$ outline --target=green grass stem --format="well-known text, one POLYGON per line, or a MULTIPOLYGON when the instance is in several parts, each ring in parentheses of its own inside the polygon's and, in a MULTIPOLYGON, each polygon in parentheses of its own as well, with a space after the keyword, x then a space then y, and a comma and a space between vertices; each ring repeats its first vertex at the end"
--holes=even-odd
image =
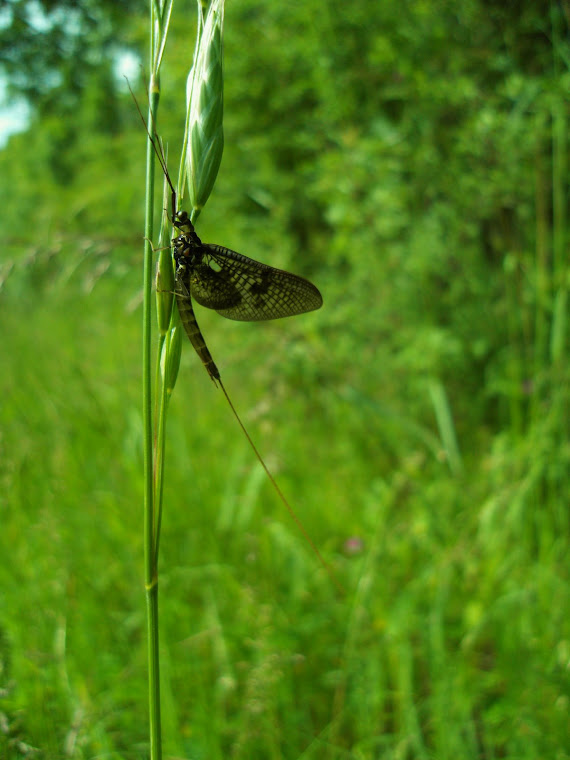
MULTIPOLYGON (((144 578, 147 607, 147 645, 149 688, 149 712, 150 754, 151 760, 158 760, 162 757, 161 740, 160 692, 159 646, 158 619, 158 583, 155 538, 155 498, 152 413, 151 356, 152 325, 151 320, 153 257, 151 241, 153 234, 154 190, 154 171, 155 161, 152 145, 147 142, 147 170, 145 216, 145 238, 143 272, 143 403, 144 487, 144 578)), ((149 92, 149 124, 154 122, 158 106, 159 96, 157 80, 152 76, 149 92)))
MULTIPOLYGON (((154 451, 153 412, 151 373, 152 331, 151 309, 153 285, 153 248, 151 243, 154 233, 154 191, 156 155, 150 139, 147 143, 145 210, 145 236, 143 270, 143 347, 142 354, 144 478, 144 579, 147 613, 147 642, 150 760, 162 760, 160 692, 159 627, 158 592, 158 533, 160 522, 162 486, 157 493, 156 466, 163 467, 163 449, 154 451)), ((162 5, 152 2, 150 17, 150 69, 148 125, 152 131, 156 125, 160 95, 159 72, 167 36, 172 6, 172 1, 162 5)), ((163 431, 165 424, 166 403, 160 403, 158 429, 163 431)), ((164 435, 158 438, 158 445, 163 446, 164 435)))
MULTIPOLYGON (((154 189, 156 150, 163 151, 156 131, 160 86, 160 69, 164 54, 174 0, 161 4, 152 0, 151 9, 149 112, 147 124, 155 142, 147 141, 147 156, 143 282, 143 414, 144 440, 144 532, 145 586, 147 599, 150 753, 151 760, 159 760, 162 756, 160 688, 158 589, 159 545, 163 506, 167 410, 178 372, 181 350, 178 312, 172 304, 172 262, 163 223, 160 243, 157 297, 159 332, 157 343, 155 391, 156 395, 154 425, 151 377, 151 301, 152 297, 154 189), (170 314, 170 326, 165 327, 170 314)), ((191 167, 199 162, 200 169, 199 178, 206 175, 207 193, 201 188, 200 207, 205 203, 217 175, 223 147, 222 119, 222 36, 223 2, 214 0, 204 22, 202 5, 198 1, 198 27, 196 47, 189 81, 199 80, 201 87, 189 91, 183 155, 187 152, 188 128, 191 136, 194 122, 198 122, 203 140, 191 141, 188 153, 191 167), (204 29, 211 31, 205 38, 202 33, 204 29), (208 120, 203 118, 203 112, 211 116, 208 120)), ((178 182, 179 194, 183 185, 185 168, 183 163, 178 182)), ((170 202, 164 206, 170 211, 170 202)), ((166 185, 164 197, 168 196, 166 185)))

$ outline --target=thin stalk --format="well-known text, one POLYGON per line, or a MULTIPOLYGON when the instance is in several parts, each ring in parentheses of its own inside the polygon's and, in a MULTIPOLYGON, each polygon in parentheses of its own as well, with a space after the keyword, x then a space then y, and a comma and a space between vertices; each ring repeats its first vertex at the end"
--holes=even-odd
MULTIPOLYGON (((153 145, 147 143, 145 222, 145 239, 143 273, 143 418, 144 440, 144 574, 147 610, 147 635, 149 679, 149 712, 150 754, 151 760, 161 760, 162 755, 161 742, 160 690, 158 614, 158 582, 155 543, 155 501, 153 453, 151 367, 151 321, 153 266, 153 252, 151 242, 153 234, 154 188, 155 166, 153 145)), ((149 89, 149 120, 153 119, 158 106, 159 92, 156 79, 153 74, 149 89)))
MULTIPOLYGON (((547 318, 548 305, 552 290, 550 263, 551 243, 551 233, 548 210, 548 185, 544 169, 545 162, 540 141, 537 150, 535 174, 536 178, 535 195, 536 223, 535 277, 536 283, 536 306, 534 336, 535 351, 534 362, 534 377, 540 380, 543 376, 548 362, 549 324, 547 318)), ((532 400, 532 421, 538 421, 542 414, 542 406, 544 399, 541 393, 534 393, 532 400)), ((542 116, 537 116, 537 130, 540 135, 546 134, 546 130, 542 116)))
MULTIPOLYGON (((161 725, 159 641, 157 504, 161 499, 162 487, 157 494, 157 462, 162 468, 163 452, 154 451, 151 363, 153 272, 153 248, 151 242, 154 232, 154 201, 155 157, 154 148, 149 140, 147 144, 146 166, 145 233, 143 272, 143 382, 144 512, 144 577, 147 612, 147 647, 149 690, 149 735, 151 760, 162 760, 161 725)), ((150 49, 151 75, 149 87, 149 101, 148 124, 155 125, 160 95, 159 70, 164 50, 172 6, 172 0, 162 4, 152 0, 150 19, 150 49)), ((164 410, 164 404, 160 403, 159 420, 164 410)))
POLYGON ((157 424, 155 488, 155 537, 154 546, 156 567, 158 562, 162 514, 165 455, 166 447, 166 421, 168 405, 178 373, 181 351, 180 327, 176 325, 170 329, 165 337, 161 342, 161 371, 162 383, 160 391, 159 410, 157 424))

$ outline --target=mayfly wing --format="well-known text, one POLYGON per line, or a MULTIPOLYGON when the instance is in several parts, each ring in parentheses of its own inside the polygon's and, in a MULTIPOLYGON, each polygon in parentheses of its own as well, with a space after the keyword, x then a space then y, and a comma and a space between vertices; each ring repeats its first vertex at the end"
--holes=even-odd
POLYGON ((239 321, 256 321, 269 320, 292 316, 318 309, 322 306, 322 297, 318 289, 306 279, 286 271, 274 268, 219 245, 211 244, 202 244, 203 255, 200 262, 195 264, 190 275, 191 296, 200 304, 215 310, 226 318, 239 321))
POLYGON ((201 305, 214 310, 226 318, 241 321, 258 321, 275 319, 304 313, 320 308, 322 304, 322 297, 318 289, 308 280, 288 272, 264 264, 222 246, 213 244, 204 244, 197 235, 187 213, 181 210, 174 216, 174 226, 182 233, 173 239, 172 244, 176 267, 176 295, 181 318, 189 338, 214 382, 220 377, 197 324, 191 302, 193 298, 201 305))

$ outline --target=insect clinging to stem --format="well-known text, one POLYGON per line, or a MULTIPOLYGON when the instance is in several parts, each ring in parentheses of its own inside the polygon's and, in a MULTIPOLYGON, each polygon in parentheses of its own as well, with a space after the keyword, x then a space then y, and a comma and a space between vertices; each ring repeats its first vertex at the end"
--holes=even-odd
POLYGON ((135 99, 135 103, 171 192, 171 221, 178 234, 173 237, 171 243, 175 265, 174 292, 181 321, 192 345, 213 382, 220 387, 236 419, 277 494, 336 587, 342 592, 342 588, 270 472, 237 412, 223 384, 219 371, 205 342, 194 313, 192 298, 201 305, 214 310, 228 319, 240 321, 258 321, 275 319, 304 313, 321 308, 323 301, 320 292, 310 281, 295 274, 266 265, 220 245, 203 243, 197 234, 187 211, 177 209, 177 194, 169 174, 164 151, 155 129, 151 134, 135 99))
POLYGON ((176 192, 169 174, 161 144, 157 136, 153 137, 146 128, 171 192, 172 224, 179 233, 172 240, 172 248, 175 262, 175 294, 182 323, 193 346, 213 381, 219 382, 220 376, 196 320, 191 299, 203 306, 215 310, 223 317, 238 321, 262 321, 297 315, 318 309, 323 305, 322 297, 316 286, 303 277, 264 264, 220 245, 203 243, 197 234, 187 212, 177 209, 176 192))

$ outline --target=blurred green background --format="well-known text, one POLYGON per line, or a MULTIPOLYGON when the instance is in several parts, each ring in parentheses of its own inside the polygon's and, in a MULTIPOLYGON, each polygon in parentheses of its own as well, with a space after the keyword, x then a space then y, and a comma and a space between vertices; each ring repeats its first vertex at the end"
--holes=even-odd
MULTIPOLYGON (((161 650, 165 756, 201 759, 563 760, 570 757, 570 719, 568 244, 569 7, 565 2, 370 0, 289 3, 230 0, 225 19, 225 150, 218 181, 197 228, 202 238, 313 279, 324 295, 322 311, 275 323, 237 325, 198 308, 197 316, 229 392, 270 468, 346 590, 341 598, 271 489, 223 400, 187 342, 170 411, 161 564, 161 650)), ((1 150, 0 359, 0 756, 4 758, 143 758, 147 756, 146 633, 142 563, 141 312, 145 132, 117 68, 128 52, 146 58, 148 9, 136 2, 14 2, 1 5, 0 46, 11 98, 31 103, 31 123, 1 150)), ((158 129, 169 146, 170 165, 177 168, 185 109, 185 81, 193 53, 195 6, 177 0, 163 71, 158 129)), ((146 111, 143 79, 135 66, 132 83, 146 111)))

